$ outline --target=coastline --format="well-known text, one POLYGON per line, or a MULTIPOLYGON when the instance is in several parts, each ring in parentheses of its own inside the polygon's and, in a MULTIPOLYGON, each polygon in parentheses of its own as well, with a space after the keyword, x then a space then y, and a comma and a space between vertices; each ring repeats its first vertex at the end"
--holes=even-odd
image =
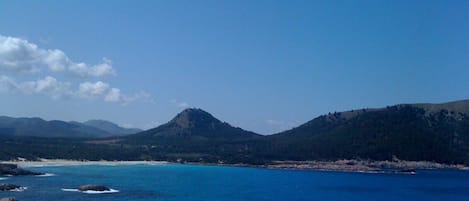
POLYGON ((154 165, 177 164, 220 166, 261 168, 270 169, 293 170, 329 171, 346 172, 373 173, 415 173, 415 170, 432 169, 451 169, 468 171, 469 167, 462 165, 452 165, 426 161, 378 161, 356 160, 319 161, 274 161, 270 164, 265 165, 239 164, 209 163, 198 163, 196 162, 180 163, 164 161, 103 161, 70 160, 60 159, 40 159, 36 161, 19 160, 15 161, 0 161, 0 164, 16 164, 20 167, 26 168, 31 167, 60 166, 100 165, 105 166, 128 165, 154 165))
POLYGON ((468 171, 469 167, 462 165, 452 165, 433 162, 425 161, 404 161, 400 160, 394 161, 379 161, 357 160, 338 160, 336 161, 275 161, 271 164, 265 166, 266 168, 273 169, 281 169, 304 170, 329 171, 348 172, 373 173, 394 173, 415 174, 416 170, 443 169, 448 169, 468 171))
POLYGON ((169 164, 169 162, 165 161, 103 161, 105 160, 97 161, 76 160, 54 159, 40 159, 36 161, 21 160, 17 161, 0 161, 0 163, 6 164, 4 163, 16 164, 20 167, 34 167, 55 166, 69 166, 92 165, 114 166, 119 165, 158 165, 169 164))

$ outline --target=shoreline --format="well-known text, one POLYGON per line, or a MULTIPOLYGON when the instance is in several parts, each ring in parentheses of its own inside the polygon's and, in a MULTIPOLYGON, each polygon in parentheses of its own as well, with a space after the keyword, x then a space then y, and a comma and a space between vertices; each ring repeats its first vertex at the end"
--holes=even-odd
POLYGON ((273 169, 307 170, 326 171, 346 172, 369 173, 387 173, 410 174, 415 174, 419 170, 441 170, 445 169, 450 170, 455 170, 468 171, 469 167, 462 165, 452 165, 426 161, 404 161, 400 160, 394 161, 378 161, 356 160, 339 160, 335 161, 275 161, 271 164, 265 166, 266 168, 273 169))
POLYGON ((37 161, 17 160, 19 161, 0 161, 0 164, 10 163, 15 164, 22 168, 35 167, 64 166, 96 165, 103 166, 132 165, 164 165, 169 164, 219 166, 236 167, 244 167, 270 169, 283 170, 299 170, 322 171, 348 172, 367 173, 415 173, 415 170, 436 169, 451 169, 456 170, 469 171, 469 167, 462 165, 452 165, 426 161, 376 161, 354 160, 319 161, 274 161, 270 164, 266 165, 236 164, 212 163, 202 163, 192 162, 182 163, 163 161, 96 161, 76 160, 54 159, 41 159, 37 161))
POLYGON ((112 166, 121 165, 157 165, 170 164, 170 162, 164 161, 103 161, 105 160, 97 161, 76 160, 54 159, 41 159, 37 161, 29 161, 25 160, 17 161, 0 161, 0 164, 16 164, 20 167, 38 167, 61 166, 71 166, 92 165, 112 166))

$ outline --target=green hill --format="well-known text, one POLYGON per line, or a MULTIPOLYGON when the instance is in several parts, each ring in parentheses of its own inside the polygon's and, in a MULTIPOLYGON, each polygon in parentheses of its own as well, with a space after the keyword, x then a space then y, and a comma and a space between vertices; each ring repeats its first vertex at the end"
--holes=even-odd
POLYGON ((40 118, 16 118, 4 116, 0 116, 0 135, 7 136, 29 136, 49 138, 55 137, 64 138, 99 138, 122 135, 137 133, 142 130, 134 129, 128 129, 122 128, 110 122, 104 121, 88 121, 84 123, 76 122, 68 122, 57 120, 46 121, 40 118))
POLYGON ((225 160, 233 162, 239 162, 245 160, 250 160, 249 157, 242 154, 246 152, 243 147, 248 143, 257 139, 261 138, 261 136, 252 132, 231 126, 230 124, 220 121, 207 112, 200 109, 186 109, 177 115, 177 116, 167 123, 152 129, 133 135, 125 137, 121 143, 133 145, 146 145, 149 151, 147 157, 151 158, 164 156, 164 160, 176 160, 180 159, 188 161, 198 161, 215 162, 219 160, 225 160))
POLYGON ((430 103, 424 104, 411 104, 416 107, 422 108, 429 112, 438 112, 442 110, 446 110, 451 112, 463 113, 467 115, 469 115, 469 100, 463 100, 459 101, 455 101, 446 103, 434 104, 428 104, 430 103))
POLYGON ((275 148, 275 156, 284 159, 306 160, 319 159, 326 160, 346 158, 351 159, 357 159, 390 160, 394 157, 407 160, 423 160, 447 163, 469 163, 469 117, 463 112, 469 105, 464 106, 460 104, 456 107, 452 104, 440 104, 436 105, 426 104, 415 104, 413 105, 398 105, 381 109, 356 111, 352 117, 346 115, 351 112, 329 114, 321 116, 293 129, 275 135, 269 136, 267 141, 275 148))
POLYGON ((105 131, 92 127, 77 123, 72 123, 61 121, 55 120, 51 121, 47 121, 40 118, 16 118, 1 116, 0 119, 0 135, 13 136, 25 136, 48 137, 97 137, 110 136, 110 134, 105 131))
MULTIPOLYGON (((152 129, 128 136, 97 139, 52 138, 30 137, 17 137, 9 135, 0 135, 0 159, 9 159, 17 157, 33 158, 37 157, 100 160, 160 160, 198 162, 263 164, 278 160, 326 160, 349 159, 391 160, 395 158, 416 161, 432 161, 450 164, 469 164, 469 101, 460 101, 442 104, 403 104, 376 109, 364 109, 332 113, 320 116, 297 127, 274 135, 264 136, 232 126, 217 119, 207 112, 200 109, 186 109, 167 123, 152 129)), ((24 126, 34 128, 41 119, 34 119, 24 126)))

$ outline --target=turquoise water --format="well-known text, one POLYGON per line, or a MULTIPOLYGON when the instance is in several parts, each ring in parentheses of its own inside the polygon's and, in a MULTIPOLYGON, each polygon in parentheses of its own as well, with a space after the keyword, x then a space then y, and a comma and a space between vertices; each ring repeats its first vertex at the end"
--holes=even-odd
POLYGON ((401 200, 450 201, 469 200, 469 172, 449 170, 419 171, 417 175, 394 174, 376 174, 287 170, 276 170, 248 168, 182 165, 132 165, 128 166, 72 166, 29 168, 38 171, 56 174, 50 177, 12 177, 1 181, 29 187, 23 192, 0 192, 0 197, 14 196, 21 201, 82 201, 86 200, 95 201, 148 201, 152 200, 171 201, 312 201, 316 200, 341 201, 394 201, 401 200), (85 194, 77 192, 63 192, 61 188, 76 188, 82 184, 102 184, 121 192, 110 194, 85 194))

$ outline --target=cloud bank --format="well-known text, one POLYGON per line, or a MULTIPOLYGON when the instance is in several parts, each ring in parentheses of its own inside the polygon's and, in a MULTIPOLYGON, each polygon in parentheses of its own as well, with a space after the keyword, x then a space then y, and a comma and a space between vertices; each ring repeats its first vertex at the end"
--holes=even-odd
POLYGON ((56 49, 45 49, 24 39, 13 37, 0 35, 0 72, 4 72, 33 75, 39 73, 66 73, 85 80, 75 84, 74 88, 72 82, 60 81, 54 77, 49 75, 42 78, 31 81, 20 81, 10 76, 0 75, 0 93, 27 95, 40 95, 49 97, 53 99, 72 98, 95 100, 101 100, 107 102, 119 103, 124 105, 136 100, 141 100, 146 99, 153 101, 148 93, 144 92, 140 92, 133 95, 129 95, 122 93, 120 89, 109 84, 103 81, 85 81, 89 78, 102 78, 116 75, 116 71, 112 65, 112 61, 104 57, 102 63, 92 65, 81 62, 72 61, 62 50, 56 49))
POLYGON ((46 69, 53 72, 58 72, 65 71, 73 75, 85 78, 88 77, 103 77, 117 75, 109 59, 103 58, 103 62, 99 64, 91 65, 85 63, 72 61, 62 50, 56 49, 44 49, 40 48, 35 44, 24 39, 13 37, 0 35, 0 70, 4 70, 22 73, 35 73, 46 69))
POLYGON ((9 93, 31 95, 44 95, 56 99, 72 96, 74 94, 70 90, 70 83, 66 82, 61 82, 56 79, 52 77, 48 76, 42 79, 39 79, 35 81, 18 82, 10 77, 4 76, 0 76, 0 92, 9 93))
POLYGON ((0 93, 27 95, 41 95, 49 97, 53 99, 70 98, 79 98, 91 100, 96 99, 100 99, 107 102, 111 102, 123 104, 127 104, 133 101, 138 100, 150 99, 151 98, 150 94, 143 92, 137 93, 131 96, 123 94, 120 89, 112 87, 107 83, 101 81, 93 82, 84 82, 79 84, 78 89, 74 90, 69 82, 62 82, 53 77, 49 76, 33 81, 29 81, 19 82, 12 78, 2 75, 4 76, 0 76, 0 93))

